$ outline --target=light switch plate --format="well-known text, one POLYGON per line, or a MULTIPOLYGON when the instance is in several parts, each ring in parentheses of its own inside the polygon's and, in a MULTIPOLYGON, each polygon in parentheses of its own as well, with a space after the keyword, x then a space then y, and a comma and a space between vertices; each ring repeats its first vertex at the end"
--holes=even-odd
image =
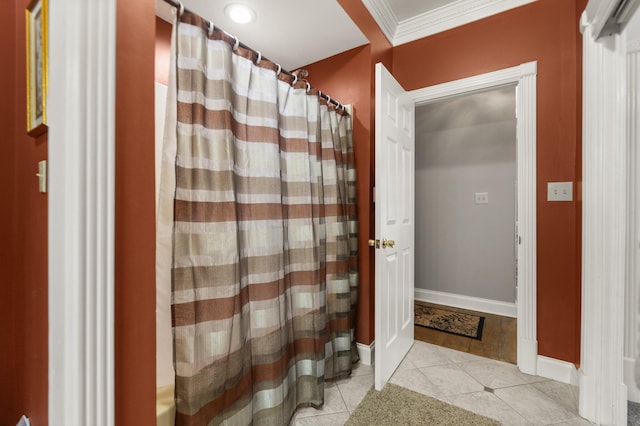
POLYGON ((48 192, 47 191, 47 160, 43 160, 38 162, 38 173, 35 175, 38 176, 39 188, 39 192, 44 193, 48 192))
POLYGON ((486 192, 479 192, 475 193, 475 204, 488 204, 489 202, 488 197, 488 193, 486 192))
POLYGON ((573 201, 573 182, 548 182, 548 194, 547 201, 573 201))

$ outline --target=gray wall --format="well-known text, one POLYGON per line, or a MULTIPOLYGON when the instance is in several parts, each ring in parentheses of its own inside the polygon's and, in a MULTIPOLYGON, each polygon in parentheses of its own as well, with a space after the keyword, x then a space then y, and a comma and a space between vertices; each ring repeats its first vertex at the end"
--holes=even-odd
POLYGON ((416 237, 415 286, 419 288, 506 302, 515 302, 515 243, 516 181, 516 140, 515 87, 509 87, 440 101, 416 108, 416 237), (489 201, 486 205, 475 205, 475 192, 487 192, 489 201))

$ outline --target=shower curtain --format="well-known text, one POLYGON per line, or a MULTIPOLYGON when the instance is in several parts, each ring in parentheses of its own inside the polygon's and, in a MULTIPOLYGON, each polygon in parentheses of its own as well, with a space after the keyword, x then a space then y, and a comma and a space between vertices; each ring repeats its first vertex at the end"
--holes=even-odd
POLYGON ((171 194, 173 212, 164 216, 166 233, 172 240, 172 315, 176 385, 177 425, 237 424, 286 425, 297 407, 323 405, 324 381, 348 375, 357 357, 354 334, 358 279, 355 177, 351 116, 323 99, 304 82, 297 82, 251 50, 241 48, 235 40, 196 15, 184 11, 174 29, 176 98, 173 121, 177 124, 165 140, 161 194, 171 194))

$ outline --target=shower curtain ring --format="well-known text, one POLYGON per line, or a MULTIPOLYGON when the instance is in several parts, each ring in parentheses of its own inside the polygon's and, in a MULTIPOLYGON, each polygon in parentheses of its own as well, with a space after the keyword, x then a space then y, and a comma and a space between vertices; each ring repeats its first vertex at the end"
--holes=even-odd
POLYGON ((239 45, 239 40, 237 36, 234 36, 235 42, 234 47, 233 45, 233 50, 236 51, 238 49, 239 45))
POLYGON ((325 95, 327 96, 327 105, 329 106, 331 103, 331 99, 329 95, 325 95))
POLYGON ((298 79, 297 75, 293 74, 294 78, 293 82, 290 84, 293 86, 295 85, 298 80, 298 79))
POLYGON ((178 2, 179 7, 178 10, 178 17, 182 16, 182 15, 184 12, 184 8, 183 4, 179 1, 178 2))
POLYGON ((208 26, 208 34, 211 35, 212 35, 215 27, 212 21, 209 21, 208 26))
POLYGON ((306 87, 307 85, 306 92, 306 93, 310 93, 309 92, 311 88, 311 86, 309 82, 306 82, 306 87))
POLYGON ((262 57, 261 52, 259 51, 257 51, 257 58, 255 64, 258 65, 260 64, 262 57))
POLYGON ((282 70, 282 68, 280 64, 276 64, 277 66, 277 68, 276 75, 279 76, 282 70))

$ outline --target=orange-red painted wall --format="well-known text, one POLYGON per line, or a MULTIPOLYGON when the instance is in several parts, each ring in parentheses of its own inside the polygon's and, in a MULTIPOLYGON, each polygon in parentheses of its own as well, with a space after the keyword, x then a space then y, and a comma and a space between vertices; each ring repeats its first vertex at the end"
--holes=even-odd
POLYGON ((154 85, 155 9, 153 0, 117 0, 116 78, 116 173, 115 262, 115 384, 116 424, 120 426, 156 424, 155 313, 155 244, 154 85))
POLYGON ((0 160, 0 238, 6 242, 0 250, 0 268, 2 272, 0 284, 0 339, 2 346, 0 358, 0 424, 15 425, 22 414, 27 414, 33 423, 46 425, 48 420, 48 304, 47 249, 47 195, 38 192, 37 163, 47 158, 47 134, 34 139, 26 134, 26 86, 25 9, 30 1, 21 0, 3 5, 3 12, 0 16, 0 48, 5 61, 0 72, 0 91, 2 98, 0 109, 0 125, 3 130, 0 160))
POLYGON ((579 362, 580 318, 580 276, 581 248, 578 244, 580 229, 580 204, 576 202, 547 202, 546 197, 547 181, 581 181, 579 160, 580 144, 578 125, 581 121, 581 112, 576 100, 581 92, 579 76, 581 67, 580 50, 576 39, 578 30, 577 11, 578 4, 573 0, 541 0, 525 6, 395 48, 393 53, 394 75, 407 90, 411 90, 509 67, 531 61, 538 61, 537 96, 537 319, 539 354, 572 362, 579 362))
POLYGON ((0 206, 0 240, 7 242, 0 246, 0 271, 2 271, 0 283, 0 342, 3 342, 3 350, 0 350, 0 383, 4 384, 0 389, 0 425, 17 419, 18 411, 14 401, 16 382, 15 378, 17 355, 13 348, 19 346, 15 344, 16 313, 15 309, 18 298, 18 289, 15 282, 13 267, 13 245, 14 189, 15 123, 16 43, 15 2, 11 2, 5 6, 5 13, 0 14, 0 50, 3 58, 8 58, 7 63, 0 70, 0 93, 2 97, 0 104, 0 128, 4 129, 0 143, 3 155, 0 155, 0 206))
MULTIPOLYGON (((573 203, 551 203, 546 201, 546 183, 552 181, 574 181, 577 188, 581 188, 581 37, 578 31, 578 20, 587 0, 541 0, 534 3, 457 28, 393 48, 391 71, 406 90, 410 90, 510 67, 529 61, 538 61, 537 94, 537 263, 538 340, 540 354, 575 363, 579 363, 581 283, 581 200, 578 192, 573 203)), ((345 102, 373 97, 373 92, 353 93, 372 83, 372 75, 362 63, 355 64, 348 55, 342 54, 308 66, 312 83, 345 102), (354 84, 354 75, 368 81, 354 84)), ((358 147, 373 159, 373 119, 370 126, 362 125, 353 131, 358 147)), ((364 32, 371 31, 368 21, 352 2, 341 1, 342 5, 364 32)), ((358 169, 361 185, 373 185, 373 169, 361 163, 358 169)), ((359 210, 361 219, 373 221, 370 203, 362 203, 359 210)), ((358 336, 366 335, 365 344, 373 338, 373 321, 368 321, 369 330, 360 330, 358 336)), ((367 290, 370 298, 368 310, 372 313, 373 272, 371 272, 367 290)), ((361 247, 368 237, 361 233, 361 247)), ((356 116, 364 114, 361 107, 356 116)))

